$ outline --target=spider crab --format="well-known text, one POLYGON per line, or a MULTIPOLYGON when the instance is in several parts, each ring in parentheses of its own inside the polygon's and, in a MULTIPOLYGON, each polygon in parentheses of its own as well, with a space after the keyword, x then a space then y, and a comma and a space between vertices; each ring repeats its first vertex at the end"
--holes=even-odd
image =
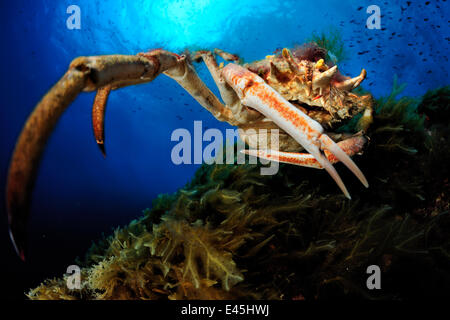
POLYGON ((240 65, 238 56, 217 49, 180 55, 160 49, 134 55, 113 55, 86 57, 78 57, 72 61, 67 72, 49 91, 37 105, 26 122, 18 139, 11 159, 7 184, 7 208, 11 237, 18 255, 25 260, 26 229, 29 213, 31 196, 40 158, 47 140, 61 115, 81 91, 97 91, 93 106, 92 117, 95 138, 103 154, 105 153, 103 124, 107 100, 111 91, 126 86, 150 82, 163 73, 178 82, 185 90, 217 119, 239 127, 241 138, 252 148, 257 148, 257 136, 244 133, 247 128, 279 128, 278 142, 279 150, 246 150, 245 153, 266 159, 327 170, 347 198, 351 197, 332 164, 340 160, 357 176, 364 186, 368 187, 367 180, 350 157, 363 149, 366 139, 362 133, 372 121, 373 100, 370 94, 362 96, 351 93, 367 75, 364 68, 359 76, 352 78, 341 76, 336 66, 329 65, 324 62, 326 51, 313 43, 291 51, 287 49, 250 64, 240 65), (360 113, 364 113, 358 123, 361 129, 360 134, 352 135, 325 133, 324 128, 330 130, 334 124, 360 113), (201 60, 205 63, 218 87, 223 103, 216 97, 197 75, 192 62, 201 60), (225 67, 216 61, 217 55, 229 62, 225 67), (299 153, 303 148, 309 153, 299 153))

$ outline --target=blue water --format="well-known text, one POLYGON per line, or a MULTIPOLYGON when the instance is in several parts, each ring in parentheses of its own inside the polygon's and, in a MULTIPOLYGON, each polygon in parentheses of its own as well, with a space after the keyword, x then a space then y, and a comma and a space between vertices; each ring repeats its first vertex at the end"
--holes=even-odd
MULTIPOLYGON (((159 47, 179 53, 185 50, 220 48, 239 55, 246 61, 261 59, 280 47, 290 47, 304 42, 311 34, 335 28, 341 31, 350 59, 338 63, 342 74, 356 76, 363 67, 369 74, 362 86, 378 97, 389 93, 394 75, 408 84, 403 94, 419 96, 430 89, 449 83, 448 60, 450 34, 448 1, 303 1, 168 1, 90 1, 20 0, 0 3, 2 49, 0 55, 2 64, 0 122, 1 137, 0 176, 0 192, 4 195, 7 167, 14 143, 26 118, 41 97, 64 73, 72 59, 78 56, 109 54, 133 54, 159 47), (381 30, 366 29, 366 7, 374 4, 381 8, 381 30), (77 4, 81 10, 81 30, 70 30, 66 28, 67 6, 77 4)), ((42 160, 33 198, 31 228, 31 257, 28 265, 22 266, 14 256, 7 237, 3 198, 1 203, 2 225, 1 241, 8 258, 7 271, 25 279, 21 285, 28 288, 44 277, 62 274, 66 265, 87 249, 91 240, 140 215, 142 209, 149 207, 157 194, 175 192, 191 178, 198 165, 173 165, 169 154, 175 143, 170 141, 172 130, 184 127, 192 132, 194 119, 203 121, 203 126, 222 129, 230 127, 216 120, 171 79, 161 75, 153 83, 116 90, 110 96, 106 119, 106 146, 108 157, 104 159, 96 146, 91 127, 91 109, 94 93, 82 93, 63 116, 49 141, 42 160), (38 279, 28 276, 38 271, 38 279)), ((218 93, 205 67, 197 63, 197 70, 208 86, 218 93)))

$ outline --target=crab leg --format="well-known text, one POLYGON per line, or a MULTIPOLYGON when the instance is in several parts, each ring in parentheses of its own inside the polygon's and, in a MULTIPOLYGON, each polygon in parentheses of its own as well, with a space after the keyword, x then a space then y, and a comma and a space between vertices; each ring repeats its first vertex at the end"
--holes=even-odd
MULTIPOLYGON (((244 149, 240 151, 245 154, 268 160, 291 164, 301 166, 320 169, 324 168, 311 154, 305 153, 283 152, 272 150, 250 150, 244 149)), ((357 136, 338 142, 337 144, 348 156, 352 156, 362 151, 367 139, 362 136, 357 136)), ((325 156, 331 164, 337 163, 339 161, 337 157, 327 150, 324 150, 325 156)))
POLYGON ((137 56, 111 55, 110 56, 88 57, 81 57, 73 60, 67 72, 50 90, 37 105, 29 117, 17 141, 11 160, 8 174, 6 202, 10 229, 10 236, 17 252, 21 258, 25 260, 26 227, 29 213, 32 191, 37 173, 40 159, 48 139, 59 118, 81 91, 92 91, 110 84, 123 86, 127 83, 141 83, 153 80, 159 73, 160 69, 173 67, 177 63, 175 59, 152 60, 137 56))
POLYGON ((323 133, 323 128, 319 123, 309 117, 291 104, 277 92, 267 84, 259 76, 240 66, 230 63, 223 69, 222 74, 230 86, 234 88, 238 95, 244 105, 254 108, 276 123, 279 127, 285 131, 307 150, 318 162, 330 174, 347 198, 351 198, 345 186, 340 177, 332 165, 324 155, 321 150, 327 150, 334 154, 339 161, 343 162, 358 178, 364 186, 368 187, 368 183, 363 174, 347 154, 331 139, 327 135, 323 133))
MULTIPOLYGON (((235 92, 227 83, 223 77, 214 55, 211 51, 202 50, 195 52, 194 59, 198 60, 201 58, 207 67, 215 83, 218 88, 223 101, 226 105, 233 115, 234 119, 227 121, 233 125, 238 125, 244 123, 248 123, 256 119, 262 117, 260 113, 254 110, 249 109, 243 106, 239 98, 235 92)), ((223 59, 227 60, 240 60, 237 56, 230 54, 218 49, 215 49, 215 53, 220 54, 223 59)))
MULTIPOLYGON (((176 59, 176 64, 169 68, 162 68, 158 70, 167 76, 173 79, 189 93, 201 105, 220 121, 226 121, 235 126, 232 110, 223 105, 219 100, 202 81, 184 55, 180 56, 161 49, 157 49, 146 53, 141 53, 137 55, 153 61, 158 61, 161 57, 165 57, 163 62, 167 60, 176 59)), ((110 91, 121 87, 125 85, 139 84, 139 81, 130 80, 117 83, 113 86, 109 85, 98 89, 94 102, 92 112, 92 122, 96 141, 103 155, 106 156, 104 143, 105 137, 104 132, 105 114, 107 101, 110 91)))
POLYGON ((104 142, 104 122, 106 107, 107 100, 111 90, 111 86, 109 85, 102 88, 98 89, 94 102, 92 112, 92 120, 94 135, 96 142, 100 149, 104 157, 106 157, 104 142))
POLYGON ((74 59, 65 75, 56 83, 36 106, 24 125, 16 144, 10 163, 7 182, 6 199, 10 236, 16 250, 21 259, 25 259, 27 228, 32 192, 39 165, 40 159, 48 139, 62 114, 81 91, 91 91, 98 90, 93 109, 93 121, 95 138, 102 143, 104 136, 103 130, 104 112, 109 91, 126 86, 149 82, 155 79, 159 74, 164 73, 175 80, 184 88, 204 107, 220 120, 225 121, 232 118, 231 111, 225 107, 200 79, 184 57, 162 50, 158 49, 135 56, 125 55, 114 55, 91 57, 81 57, 74 59))
POLYGON ((218 55, 224 59, 224 60, 229 61, 238 61, 240 60, 239 56, 224 51, 216 48, 215 50, 214 48, 214 53, 218 55))

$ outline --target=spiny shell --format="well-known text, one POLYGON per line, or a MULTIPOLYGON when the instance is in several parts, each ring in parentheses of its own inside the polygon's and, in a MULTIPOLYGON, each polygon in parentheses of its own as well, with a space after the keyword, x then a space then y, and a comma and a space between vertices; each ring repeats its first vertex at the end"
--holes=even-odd
POLYGON ((317 61, 303 60, 294 55, 287 49, 283 49, 282 53, 265 57, 267 58, 243 66, 262 77, 267 83, 284 97, 314 119, 326 127, 330 127, 335 123, 354 116, 373 103, 371 95, 359 96, 350 92, 350 91, 358 86, 365 77, 366 73, 364 69, 359 76, 352 79, 343 76, 339 74, 337 67, 325 64, 323 58, 317 61))

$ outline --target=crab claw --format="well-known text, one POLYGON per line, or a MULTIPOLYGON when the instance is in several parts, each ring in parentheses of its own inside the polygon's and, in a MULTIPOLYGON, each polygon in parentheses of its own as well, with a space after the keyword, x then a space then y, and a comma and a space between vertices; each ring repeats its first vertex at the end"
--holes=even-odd
MULTIPOLYGON (((181 60, 179 56, 163 50, 153 50, 137 56, 119 55, 112 55, 92 57, 80 57, 73 60, 64 76, 55 84, 36 106, 24 126, 19 136, 10 161, 6 190, 6 206, 8 218, 10 236, 17 253, 23 261, 27 253, 27 226, 29 218, 32 193, 41 157, 44 151, 46 143, 59 119, 75 98, 83 91, 100 90, 94 112, 94 130, 97 139, 103 138, 103 114, 106 103, 107 94, 101 99, 102 94, 107 93, 104 88, 111 85, 112 89, 143 83, 150 82, 163 72, 175 77, 180 74, 178 82, 190 92, 197 94, 196 99, 213 110, 213 103, 224 109, 219 100, 209 91, 194 72, 188 72, 186 78, 182 77, 186 70, 187 63, 181 60)), ((217 114, 222 115, 220 108, 217 114)))
POLYGON ((321 150, 326 150, 332 153, 338 160, 342 162, 355 174, 365 187, 368 187, 368 183, 363 174, 351 159, 333 140, 323 133, 325 131, 318 122, 312 119, 290 103, 271 87, 264 82, 259 76, 240 66, 230 63, 223 69, 222 73, 227 82, 236 92, 244 105, 254 108, 265 116, 270 119, 285 131, 309 152, 317 161, 331 176, 347 198, 351 199, 350 195, 338 173, 321 150))

